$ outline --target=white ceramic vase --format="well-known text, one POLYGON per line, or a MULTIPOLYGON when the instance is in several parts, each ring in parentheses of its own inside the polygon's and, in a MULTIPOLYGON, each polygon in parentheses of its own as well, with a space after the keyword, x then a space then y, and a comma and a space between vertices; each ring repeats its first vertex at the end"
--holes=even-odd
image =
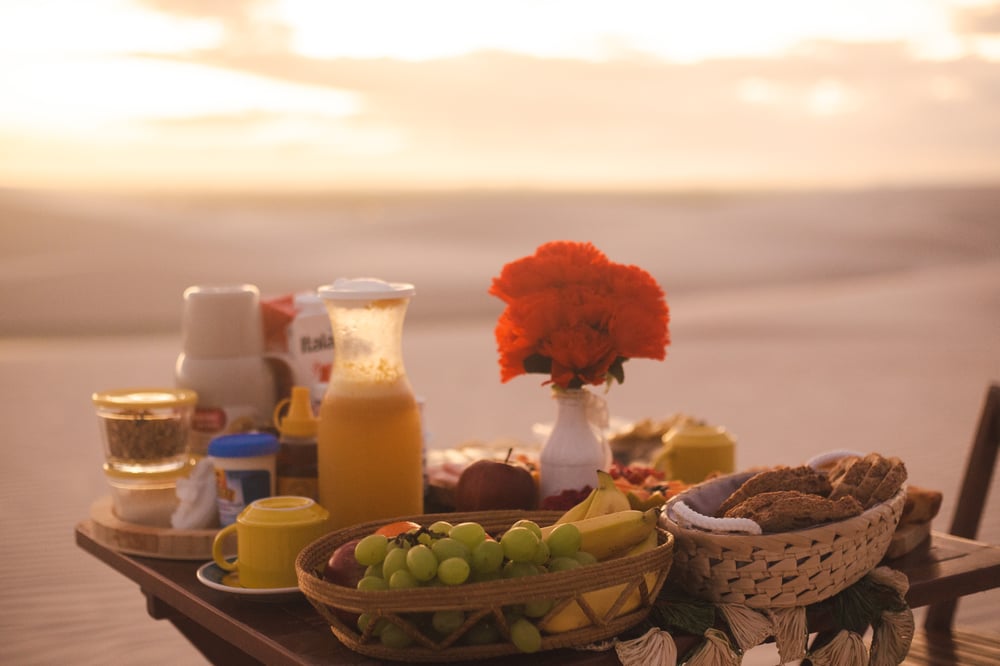
POLYGON ((595 487, 597 482, 596 470, 608 470, 612 462, 612 453, 604 434, 608 419, 605 400, 582 388, 578 389, 555 389, 552 394, 557 403, 557 413, 554 425, 542 448, 540 456, 540 494, 542 499, 559 493, 565 490, 578 490, 586 486, 595 487))

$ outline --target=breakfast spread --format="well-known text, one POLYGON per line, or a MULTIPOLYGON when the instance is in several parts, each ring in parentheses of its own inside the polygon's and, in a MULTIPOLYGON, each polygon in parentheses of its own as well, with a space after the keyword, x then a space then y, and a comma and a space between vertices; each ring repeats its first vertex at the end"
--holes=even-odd
MULTIPOLYGON (((210 527, 212 566, 223 572, 217 585, 273 592, 300 589, 345 645, 370 656, 408 661, 470 658, 588 645, 620 637, 648 617, 667 583, 701 601, 751 609, 802 608, 838 594, 873 570, 885 555, 900 555, 926 538, 943 499, 940 492, 909 486, 903 461, 878 453, 825 455, 799 466, 778 465, 736 473, 736 437, 724 426, 683 413, 639 420, 611 432, 605 402, 586 387, 624 381, 623 364, 631 358, 664 358, 669 314, 662 290, 644 270, 611 262, 589 244, 554 243, 541 246, 535 256, 507 265, 489 291, 508 306, 497 327, 502 381, 533 372, 545 375, 560 411, 543 444, 509 439, 427 451, 423 414, 404 370, 401 339, 404 316, 415 286, 367 278, 337 280, 310 299, 321 340, 314 349, 311 334, 282 332, 302 343, 301 352, 338 352, 327 369, 315 357, 289 387, 265 356, 259 293, 253 285, 186 290, 184 346, 176 367, 178 391, 166 389, 95 393, 118 517, 144 516, 139 497, 157 499, 158 516, 140 519, 154 527, 210 527), (132 486, 138 477, 164 486, 132 486)), ((767 626, 792 626, 786 614, 767 626)))

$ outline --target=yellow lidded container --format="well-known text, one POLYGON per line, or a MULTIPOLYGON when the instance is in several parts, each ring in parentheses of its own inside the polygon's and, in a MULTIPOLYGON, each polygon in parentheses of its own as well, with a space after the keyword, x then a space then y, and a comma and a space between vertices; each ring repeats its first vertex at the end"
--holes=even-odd
POLYGON ((662 436, 663 447, 652 463, 655 468, 665 473, 666 478, 679 480, 689 484, 700 483, 709 475, 715 473, 728 474, 735 471, 735 439, 724 427, 694 423, 684 423, 671 429, 662 436))

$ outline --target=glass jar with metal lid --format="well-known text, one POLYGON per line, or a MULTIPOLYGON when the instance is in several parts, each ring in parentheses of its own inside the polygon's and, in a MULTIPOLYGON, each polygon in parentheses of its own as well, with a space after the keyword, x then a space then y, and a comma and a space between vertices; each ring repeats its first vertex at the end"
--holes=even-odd
POLYGON ((92 398, 100 424, 107 467, 118 472, 142 474, 167 472, 181 469, 189 464, 191 419, 197 399, 196 392, 184 389, 160 388, 130 388, 93 393, 92 398))

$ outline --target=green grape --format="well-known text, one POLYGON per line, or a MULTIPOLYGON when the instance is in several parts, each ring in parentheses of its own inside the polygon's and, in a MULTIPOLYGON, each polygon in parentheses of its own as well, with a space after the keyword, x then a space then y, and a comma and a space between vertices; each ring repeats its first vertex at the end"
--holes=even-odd
POLYGON ((386 647, 399 649, 407 647, 413 643, 413 638, 408 634, 402 628, 395 624, 389 623, 382 630, 379 637, 381 643, 386 647))
POLYGON ((390 547, 394 546, 405 550, 410 548, 414 544, 413 531, 411 531, 399 534, 389 540, 390 547))
POLYGON ((574 557, 559 556, 551 558, 548 563, 548 571, 551 573, 575 569, 584 565, 574 557))
POLYGON ((579 551, 573 555, 573 558, 577 560, 581 564, 585 566, 587 565, 596 564, 598 561, 596 557, 590 553, 585 551, 579 551))
POLYGON ((470 567, 468 562, 462 558, 454 557, 445 560, 438 565, 437 576, 441 581, 447 585, 459 585, 465 582, 468 578, 470 574, 470 567))
POLYGON ((525 527, 513 527, 501 536, 500 542, 503 548, 505 557, 510 560, 516 562, 525 562, 532 561, 538 547, 539 539, 531 530, 525 527))
POLYGON ((472 582, 488 582, 502 579, 502 573, 500 569, 492 571, 484 572, 478 572, 474 571, 471 576, 472 582))
POLYGON ((537 545, 535 553, 532 562, 540 566, 545 565, 550 558, 550 551, 548 545, 543 541, 539 541, 537 545))
POLYGON ((414 588, 419 586, 419 582, 409 570, 404 568, 396 571, 392 574, 388 582, 389 589, 407 589, 414 588))
POLYGON ((371 534, 361 539, 355 547, 354 552, 355 558, 358 563, 365 566, 373 565, 380 562, 385 558, 388 544, 388 540, 386 536, 379 534, 371 534))
POLYGON ((387 579, 391 578, 392 574, 401 569, 406 568, 407 556, 408 549, 397 548, 388 551, 385 558, 382 563, 383 574, 383 578, 387 579))
POLYGON ((514 523, 511 527, 524 527, 532 531, 540 541, 542 538, 542 531, 538 524, 533 521, 526 519, 521 519, 514 523))
POLYGON ((485 539, 485 531, 482 526, 477 523, 471 522, 464 522, 456 525, 449 531, 449 536, 465 544, 471 551, 481 542, 485 539))
POLYGON ((469 645, 484 645, 494 643, 499 641, 501 637, 499 630, 492 622, 480 621, 471 627, 462 637, 462 642, 469 645))
POLYGON ((546 540, 552 557, 571 557, 580 549, 581 541, 581 535, 579 529, 575 524, 569 523, 564 523, 555 527, 549 534, 546 540))
POLYGON ((477 545, 471 554, 471 563, 473 570, 477 573, 483 573, 498 572, 502 567, 504 556, 504 550, 502 545, 498 542, 490 540, 485 540, 477 545))
POLYGON ((358 590, 370 591, 385 590, 389 589, 388 583, 382 578, 371 576, 366 576, 361 579, 356 586, 358 590))
POLYGON ((382 562, 373 565, 369 565, 366 569, 364 576, 372 576, 380 578, 383 578, 382 562))
POLYGON ((431 620, 433 628, 441 634, 446 636, 452 633, 463 625, 465 621, 465 613, 460 610, 441 610, 434 613, 431 620))
MULTIPOLYGON (((363 613, 358 616, 357 625, 360 632, 364 633, 367 627, 375 618, 371 613, 363 613)), ((387 618, 378 618, 372 629, 371 635, 377 637, 388 623, 389 625, 387 618)))
POLYGON ((518 578, 528 576, 538 575, 542 573, 538 565, 531 562, 522 562, 510 561, 504 565, 502 573, 502 578, 518 578))
POLYGON ((469 559, 471 555, 469 548, 462 542, 450 537, 444 537, 434 541, 431 548, 436 557, 439 562, 452 557, 460 557, 464 559, 469 559))
POLYGON ((503 607, 502 611, 508 627, 517 619, 524 617, 524 604, 516 604, 503 607))
POLYGON ((429 531, 437 533, 443 535, 448 535, 453 526, 452 524, 448 522, 443 520, 439 520, 431 524, 428 528, 429 531))
POLYGON ((426 532, 422 532, 417 536, 417 540, 418 544, 424 545, 429 547, 433 543, 435 539, 432 535, 426 532))
POLYGON ((510 641, 521 651, 527 653, 532 653, 538 651, 541 647, 542 640, 541 635, 538 629, 531 621, 524 618, 520 618, 512 623, 510 627, 510 641))
POLYGON ((524 603, 524 615, 531 618, 539 618, 543 617, 552 609, 554 602, 550 599, 543 599, 539 600, 534 600, 524 603))
POLYGON ((438 566, 438 560, 431 548, 422 544, 412 548, 407 552, 406 559, 406 565, 408 570, 417 581, 424 582, 431 580, 436 575, 438 566))

